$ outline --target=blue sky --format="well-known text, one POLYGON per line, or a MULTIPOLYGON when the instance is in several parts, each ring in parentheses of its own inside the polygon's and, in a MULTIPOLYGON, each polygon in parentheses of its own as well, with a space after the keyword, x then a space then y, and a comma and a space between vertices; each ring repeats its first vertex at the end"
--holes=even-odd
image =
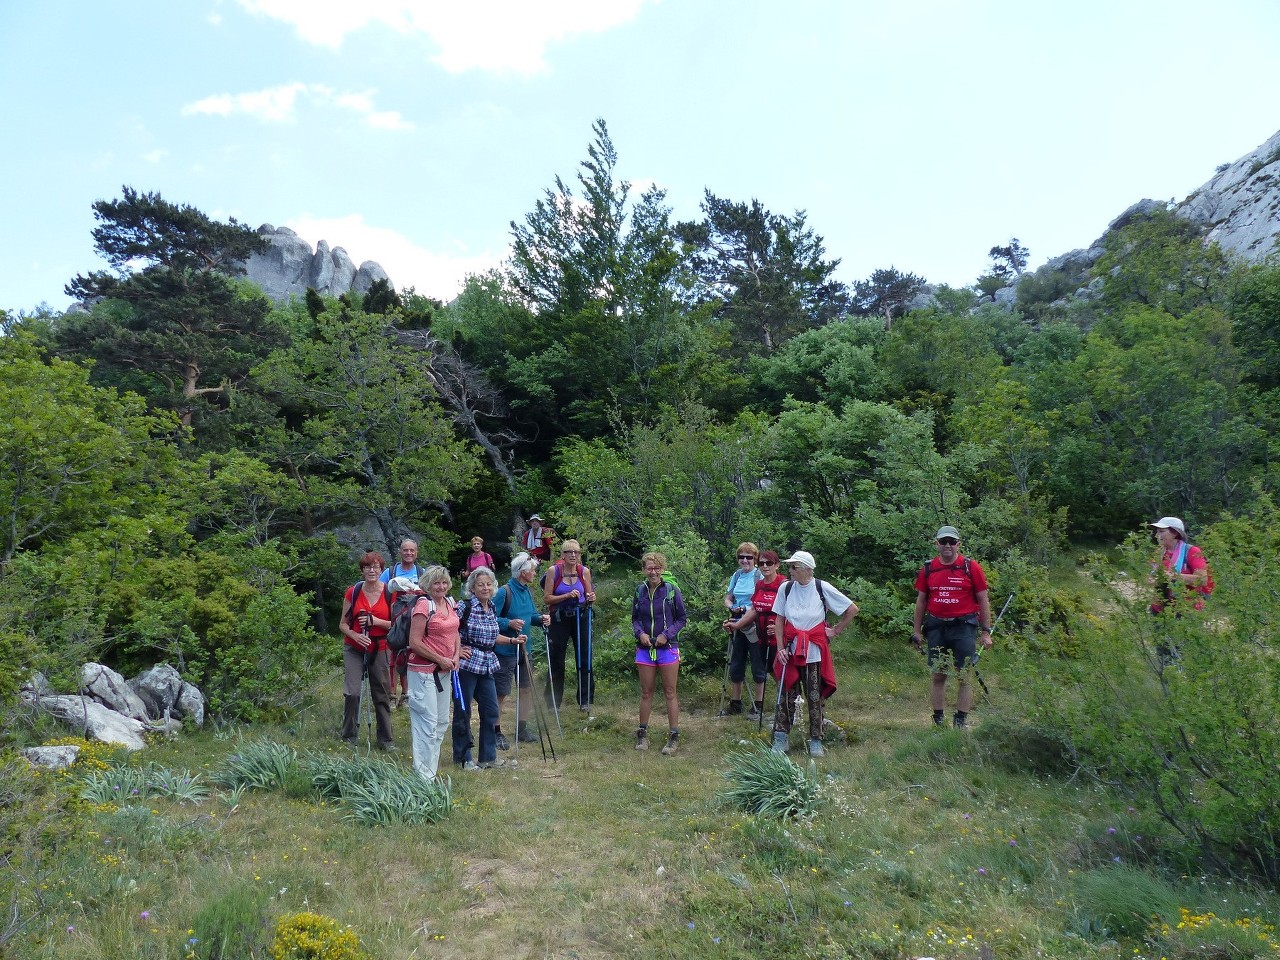
POLYGON ((1280 129, 1280 4, 1271 0, 1033 3, 828 0, 419 0, 2 0, 0 9, 0 308, 65 307, 64 284, 73 275, 103 266, 91 247, 92 201, 118 197, 122 183, 252 225, 275 223, 383 265, 397 285, 448 300, 465 277, 505 258, 511 221, 521 219, 557 175, 572 181, 598 116, 607 120, 626 180, 665 187, 677 217, 696 217, 704 188, 736 201, 757 198, 776 213, 804 209, 848 283, 890 264, 954 286, 971 283, 987 265, 987 249, 1016 235, 1031 252, 1032 265, 1093 240, 1111 219, 1138 198, 1181 198, 1280 129))

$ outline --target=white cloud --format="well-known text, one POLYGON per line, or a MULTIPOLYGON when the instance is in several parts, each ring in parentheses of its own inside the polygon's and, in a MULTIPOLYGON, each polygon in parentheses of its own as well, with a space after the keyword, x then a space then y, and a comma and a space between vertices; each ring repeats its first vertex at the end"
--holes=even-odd
POLYGON ((544 54, 550 44, 577 36, 604 32, 632 20, 647 0, 471 0, 466 3, 423 3, 418 0, 366 0, 355 6, 342 0, 238 0, 247 11, 291 24, 304 41, 337 49, 346 35, 376 22, 402 35, 422 35, 439 49, 432 60, 452 74, 475 69, 530 75, 546 69, 544 54))
POLYGON ((480 254, 446 253, 428 250, 395 230, 368 224, 359 213, 336 218, 320 218, 305 214, 284 223, 314 246, 323 238, 332 247, 343 246, 357 266, 365 260, 374 260, 384 268, 397 290, 412 286, 418 292, 447 302, 460 292, 466 277, 495 267, 508 255, 505 249, 499 253, 485 252, 480 254))
POLYGON ((163 149, 156 149, 142 154, 141 159, 150 164, 157 164, 164 160, 168 155, 168 151, 163 149))
POLYGON ((295 121, 299 100, 322 106, 336 106, 362 115, 369 126, 379 129, 394 130, 412 130, 414 125, 396 111, 378 111, 375 107, 374 98, 375 90, 339 92, 324 84, 309 84, 294 82, 254 91, 236 94, 225 93, 213 95, 183 106, 180 111, 182 115, 210 115, 226 117, 236 114, 243 114, 268 123, 286 123, 295 121))

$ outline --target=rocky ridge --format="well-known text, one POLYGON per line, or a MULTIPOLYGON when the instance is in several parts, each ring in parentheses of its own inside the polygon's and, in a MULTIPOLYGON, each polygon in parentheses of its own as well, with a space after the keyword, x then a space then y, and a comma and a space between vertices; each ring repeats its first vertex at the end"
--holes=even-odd
POLYGON ((294 296, 303 297, 309 287, 324 295, 339 296, 351 291, 364 294, 378 280, 391 281, 381 264, 367 260, 357 267, 343 247, 330 248, 326 240, 320 240, 315 249, 290 228, 263 224, 256 231, 270 242, 270 246, 265 252, 252 255, 245 264, 246 278, 258 285, 273 301, 284 303, 294 296))

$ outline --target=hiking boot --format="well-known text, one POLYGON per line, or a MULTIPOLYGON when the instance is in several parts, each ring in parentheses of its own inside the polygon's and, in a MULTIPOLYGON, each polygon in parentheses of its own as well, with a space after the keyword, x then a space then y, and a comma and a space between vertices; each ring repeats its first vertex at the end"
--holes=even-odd
POLYGON ((755 702, 747 715, 748 720, 759 720, 762 715, 762 703, 755 702))
POLYGON ((510 749, 510 743, 507 737, 501 733, 496 733, 496 745, 498 750, 506 751, 510 749))
POLYGON ((379 741, 377 745, 377 750, 384 752, 396 752, 396 746, 394 742, 390 741, 379 741))
POLYGON ((718 713, 717 717, 725 717, 742 714, 743 710, 743 705, 741 700, 731 700, 725 708, 718 713))
POLYGON ((808 748, 808 753, 810 757, 821 757, 825 755, 825 751, 822 742, 817 739, 810 739, 807 744, 808 748))
POLYGON ((782 731, 774 731, 772 741, 772 749, 774 753, 787 754, 789 751, 789 734, 782 731))
POLYGON ((959 713, 956 713, 953 718, 953 727, 956 729, 967 729, 967 716, 959 713))
POLYGON ((501 768, 507 766, 507 761, 501 758, 497 758, 494 760, 481 763, 478 765, 482 769, 492 769, 501 768))
POLYGON ((636 749, 642 751, 647 751, 650 745, 646 727, 637 729, 637 736, 636 749))
POLYGON ((943 711, 934 711, 932 719, 934 725, 938 727, 945 727, 945 722, 943 711))
POLYGON ((532 730, 529 726, 526 726, 518 732, 517 738, 518 742, 529 743, 537 743, 540 739, 537 733, 532 730))
POLYGON ((472 772, 481 770, 483 767, 473 761, 468 760, 463 765, 462 769, 465 771, 472 772))
POLYGON ((669 735, 668 743, 661 749, 661 754, 668 756, 673 755, 678 751, 679 737, 678 732, 672 732, 669 735))

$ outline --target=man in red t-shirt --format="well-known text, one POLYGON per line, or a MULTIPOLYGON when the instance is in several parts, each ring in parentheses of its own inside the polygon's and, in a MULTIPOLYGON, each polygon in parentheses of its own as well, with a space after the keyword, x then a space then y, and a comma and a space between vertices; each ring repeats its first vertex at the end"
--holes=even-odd
POLYGON ((914 612, 912 641, 918 650, 927 639, 928 664, 933 670, 931 696, 934 723, 940 727, 944 724, 946 679, 953 669, 957 673, 959 686, 953 723, 956 728, 965 728, 973 696, 967 668, 974 662, 979 627, 984 650, 992 647, 991 619, 986 576, 979 564, 961 555, 959 534, 955 527, 947 525, 939 529, 936 536, 938 555, 921 568, 916 580, 917 599, 914 612))

